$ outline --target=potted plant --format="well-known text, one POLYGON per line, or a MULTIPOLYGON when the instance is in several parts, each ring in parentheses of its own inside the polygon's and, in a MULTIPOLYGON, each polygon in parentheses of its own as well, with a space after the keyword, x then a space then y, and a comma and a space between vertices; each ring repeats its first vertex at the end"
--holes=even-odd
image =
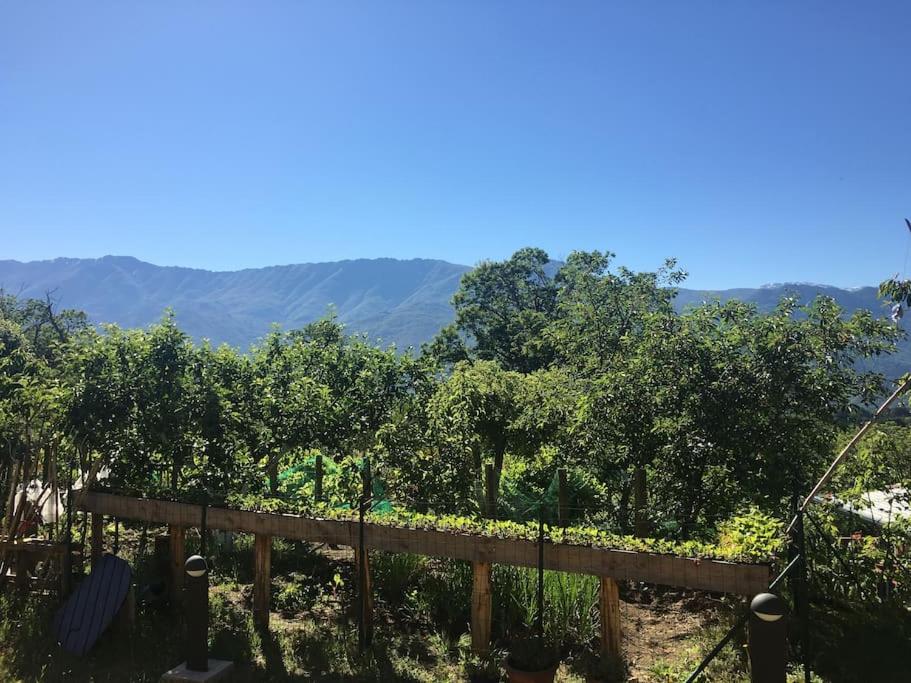
POLYGON ((530 637, 514 640, 511 645, 505 666, 509 683, 550 683, 554 681, 559 664, 560 657, 557 649, 541 637, 530 637))

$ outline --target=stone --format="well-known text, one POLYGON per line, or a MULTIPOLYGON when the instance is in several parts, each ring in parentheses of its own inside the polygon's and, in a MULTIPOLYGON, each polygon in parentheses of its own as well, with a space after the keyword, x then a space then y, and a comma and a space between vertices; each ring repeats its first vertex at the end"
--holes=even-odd
POLYGON ((170 682, 175 683, 210 683, 229 680, 234 668, 234 663, 230 661, 208 659, 208 671, 202 672, 188 670, 185 662, 164 673, 160 679, 160 683, 170 682))

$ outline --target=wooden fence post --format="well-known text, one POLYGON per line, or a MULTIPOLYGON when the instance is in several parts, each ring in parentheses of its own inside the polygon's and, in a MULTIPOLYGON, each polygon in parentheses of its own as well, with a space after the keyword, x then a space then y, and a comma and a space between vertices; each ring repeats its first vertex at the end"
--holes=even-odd
POLYGON ((647 474, 644 467, 639 466, 634 470, 633 487, 634 515, 634 533, 636 537, 643 538, 649 536, 649 526, 647 504, 647 474))
POLYGON ((365 646, 372 642, 373 628, 373 606, 372 583, 369 561, 369 551, 365 550, 362 555, 359 549, 355 548, 354 552, 357 571, 360 578, 360 588, 358 597, 363 623, 363 637, 365 646))
POLYGON ((253 606, 254 622, 258 627, 268 628, 270 616, 271 564, 271 554, 272 536, 256 534, 254 546, 254 585, 253 606))
POLYGON ((497 491, 496 480, 493 465, 492 463, 485 463, 485 478, 486 516, 491 519, 496 519, 497 513, 497 491))
POLYGON ((315 467, 314 490, 314 494, 315 502, 319 503, 322 502, 323 496, 323 457, 320 453, 315 456, 315 467))
POLYGON ((169 529, 169 586, 171 605, 178 605, 181 601, 181 592, 184 582, 186 553, 185 548, 185 527, 170 524, 169 529))
POLYGON ((103 554, 104 516, 97 513, 91 513, 91 565, 93 569, 97 566, 103 554))
POLYGON ((473 576, 471 612, 471 624, 472 650, 479 655, 485 655, 489 652, 491 635, 492 613, 491 570, 491 564, 484 562, 476 562, 472 564, 473 576))
MULTIPOLYGON (((473 651, 480 656, 489 653, 491 634, 492 611, 491 572, 492 565, 488 562, 472 562, 473 578, 471 600, 471 618, 470 625, 473 651)), ((485 489, 485 508, 484 513, 487 518, 495 519, 497 512, 497 494, 493 464, 486 462, 484 467, 485 489)))
POLYGON ((561 467, 557 469, 558 481, 558 520, 560 528, 565 528, 568 524, 569 517, 568 504, 567 479, 567 473, 566 469, 561 467))
POLYGON ((600 581, 600 590, 599 599, 601 634, 601 650, 605 655, 621 656, 621 633, 618 583, 611 577, 601 576, 600 581))

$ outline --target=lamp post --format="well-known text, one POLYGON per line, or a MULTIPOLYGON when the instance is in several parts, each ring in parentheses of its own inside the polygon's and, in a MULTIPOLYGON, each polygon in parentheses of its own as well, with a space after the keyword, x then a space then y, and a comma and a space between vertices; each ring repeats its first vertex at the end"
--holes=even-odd
POLYGON ((233 662, 208 658, 208 566, 206 560, 201 555, 193 555, 186 560, 184 568, 186 574, 185 589, 186 653, 187 661, 164 673, 160 682, 189 683, 212 683, 229 677, 233 670, 233 662))
POLYGON ((186 598, 187 658, 186 666, 189 671, 208 672, 208 653, 207 649, 208 631, 208 567, 205 559, 199 555, 193 555, 186 560, 184 567, 188 578, 186 585, 187 593, 186 598))
POLYGON ((786 683, 787 645, 787 607, 779 597, 770 593, 763 593, 755 596, 750 605, 749 634, 749 650, 751 669, 751 679, 753 683, 786 683))

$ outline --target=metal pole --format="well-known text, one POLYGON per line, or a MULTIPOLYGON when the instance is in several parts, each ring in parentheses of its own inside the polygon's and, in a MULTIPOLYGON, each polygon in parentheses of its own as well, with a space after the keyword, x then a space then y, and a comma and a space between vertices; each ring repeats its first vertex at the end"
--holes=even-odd
POLYGON ((788 546, 789 559, 800 558, 796 571, 790 576, 790 582, 794 605, 794 615, 798 621, 799 627, 801 652, 805 681, 809 683, 809 662, 808 649, 809 633, 808 628, 809 608, 806 590, 806 560, 803 511, 798 505, 799 497, 795 493, 792 497, 792 506, 795 522, 790 533, 790 542, 788 546))
POLYGON ((544 512, 543 500, 539 507, 538 530, 538 552, 537 575, 537 603, 536 628, 538 636, 543 638, 544 632, 544 524, 543 520, 544 512))
POLYGON ((202 672, 208 671, 208 653, 207 649, 208 631, 208 569, 206 561, 202 556, 194 555, 187 559, 184 566, 187 575, 186 584, 186 600, 187 670, 202 672))
POLYGON ((798 551, 801 559, 798 575, 801 612, 800 616, 801 624, 802 657, 805 683, 810 683, 811 679, 809 633, 810 607, 808 592, 808 560, 806 550, 806 544, 804 524, 804 510, 800 509, 797 514, 797 524, 795 528, 798 551))
POLYGON ((362 492, 359 509, 358 568, 357 566, 358 576, 359 620, 358 639, 360 651, 365 650, 368 644, 368 637, 366 619, 366 588, 367 590, 365 551, 365 535, 364 520, 370 489, 370 480, 369 461, 365 457, 362 472, 362 492))
POLYGON ((751 603, 749 621, 749 649, 751 676, 752 683, 785 683, 787 675, 787 626, 786 609, 783 601, 777 596, 770 593, 765 593, 756 596, 751 603))
POLYGON ((63 571, 62 589, 63 593, 68 595, 73 574, 72 565, 72 525, 73 521, 72 514, 73 510, 72 505, 72 471, 70 467, 67 467, 66 509, 65 516, 65 554, 63 560, 62 573, 63 571))

